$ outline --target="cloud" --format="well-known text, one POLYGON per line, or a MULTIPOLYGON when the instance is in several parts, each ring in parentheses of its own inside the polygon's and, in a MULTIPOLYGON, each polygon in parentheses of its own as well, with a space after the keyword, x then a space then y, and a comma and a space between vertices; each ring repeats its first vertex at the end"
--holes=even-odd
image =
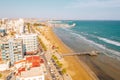
POLYGON ((116 7, 120 7, 120 0, 77 0, 73 2, 67 6, 65 7, 68 8, 94 8, 92 7, 99 8, 107 8, 116 7))

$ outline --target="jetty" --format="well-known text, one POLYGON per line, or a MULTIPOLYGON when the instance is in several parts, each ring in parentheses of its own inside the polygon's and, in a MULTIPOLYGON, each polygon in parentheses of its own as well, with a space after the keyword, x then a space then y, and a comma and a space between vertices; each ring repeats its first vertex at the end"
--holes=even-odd
POLYGON ((93 51, 89 52, 84 52, 74 53, 70 53, 60 54, 63 56, 75 56, 78 55, 76 56, 87 55, 92 56, 96 56, 101 52, 96 51, 93 51))

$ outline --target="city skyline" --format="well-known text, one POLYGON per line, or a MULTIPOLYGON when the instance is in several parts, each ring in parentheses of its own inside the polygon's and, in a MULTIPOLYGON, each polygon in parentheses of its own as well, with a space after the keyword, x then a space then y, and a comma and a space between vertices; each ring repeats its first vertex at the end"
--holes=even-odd
POLYGON ((1 0, 0 3, 0 7, 1 13, 0 18, 33 18, 50 19, 69 19, 86 20, 120 20, 120 1, 118 0, 51 0, 43 0, 45 1, 39 0, 6 0, 1 0))

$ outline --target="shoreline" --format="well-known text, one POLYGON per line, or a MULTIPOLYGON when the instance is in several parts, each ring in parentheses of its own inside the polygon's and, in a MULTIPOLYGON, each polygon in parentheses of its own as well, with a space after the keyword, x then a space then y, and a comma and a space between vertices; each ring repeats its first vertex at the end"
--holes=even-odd
MULTIPOLYGON (((120 77, 120 72, 119 74, 120 70, 120 61, 117 60, 113 58, 109 57, 104 54, 98 54, 100 55, 93 57, 95 56, 91 57, 86 55, 87 56, 77 56, 77 58, 88 66, 96 75, 100 80, 118 80, 120 77)), ((64 43, 75 51, 77 50, 77 52, 82 51, 82 50, 85 51, 89 49, 92 49, 91 46, 88 46, 90 45, 85 43, 84 45, 84 40, 77 38, 73 37, 72 35, 67 32, 63 31, 59 29, 60 30, 55 31, 56 33, 61 39, 64 43)))
MULTIPOLYGON (((66 67, 67 71, 71 76, 73 80, 79 80, 77 79, 82 80, 97 80, 97 78, 94 74, 93 76, 94 73, 87 67, 87 64, 85 68, 85 64, 83 64, 83 62, 78 59, 77 58, 73 56, 68 56, 70 57, 64 57, 65 62, 64 65, 66 67)), ((68 46, 64 44, 60 38, 54 33, 53 28, 48 28, 48 29, 47 33, 44 33, 44 35, 48 38, 46 39, 50 39, 48 40, 57 47, 58 47, 58 52, 66 54, 64 53, 70 53, 74 51, 72 50, 68 47, 68 46)))

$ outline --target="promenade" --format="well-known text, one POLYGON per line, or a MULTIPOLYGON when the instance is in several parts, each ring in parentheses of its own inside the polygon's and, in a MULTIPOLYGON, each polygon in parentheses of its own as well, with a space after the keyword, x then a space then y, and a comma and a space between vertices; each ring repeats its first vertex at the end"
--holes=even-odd
MULTIPOLYGON (((56 53, 55 50, 52 49, 52 45, 53 46, 50 42, 50 41, 46 39, 46 37, 41 34, 38 30, 34 29, 34 31, 38 34, 38 38, 41 39, 41 40, 46 47, 46 51, 44 51, 42 55, 45 59, 45 60, 47 63, 46 62, 47 69, 48 69, 51 76, 51 80, 66 80, 68 79, 64 79, 63 75, 60 74, 59 71, 52 61, 51 58, 52 60, 52 55, 56 53)), ((69 80, 70 80, 70 79, 69 78, 69 80)))

